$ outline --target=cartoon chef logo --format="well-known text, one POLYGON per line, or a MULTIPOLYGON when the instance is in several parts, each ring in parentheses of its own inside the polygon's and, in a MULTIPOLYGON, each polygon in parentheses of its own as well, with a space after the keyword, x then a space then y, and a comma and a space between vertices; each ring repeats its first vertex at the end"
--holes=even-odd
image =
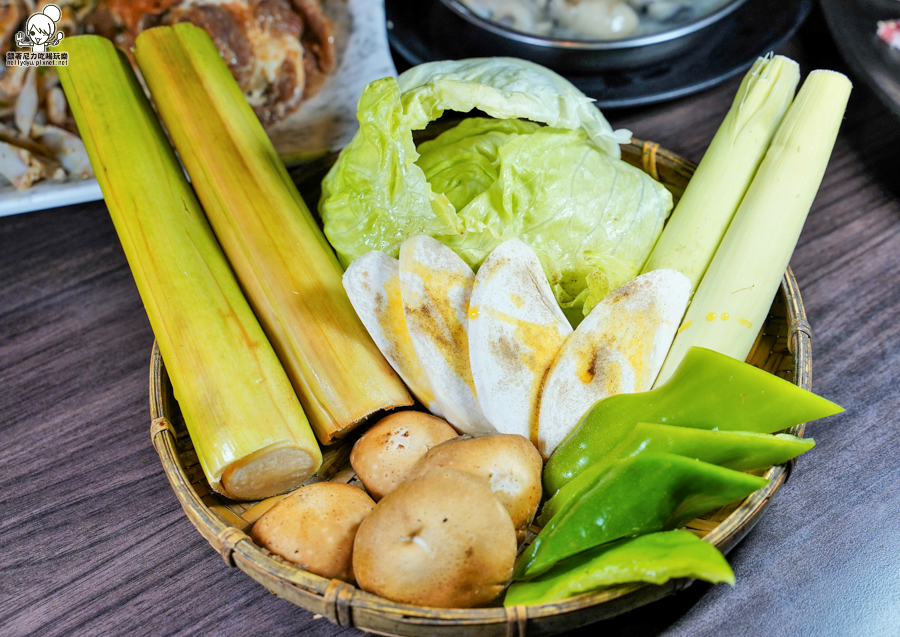
POLYGON ((6 52, 6 66, 68 66, 68 52, 49 52, 48 47, 57 47, 64 38, 64 34, 57 30, 57 24, 61 18, 61 10, 56 4, 48 4, 38 13, 33 14, 26 20, 24 32, 20 31, 16 33, 15 42, 19 50, 6 52))
POLYGON ((56 30, 56 23, 61 19, 61 10, 57 5, 47 4, 40 13, 33 14, 27 19, 25 32, 16 32, 16 44, 20 47, 31 47, 33 53, 43 53, 47 51, 47 47, 55 47, 62 41, 64 34, 56 30))

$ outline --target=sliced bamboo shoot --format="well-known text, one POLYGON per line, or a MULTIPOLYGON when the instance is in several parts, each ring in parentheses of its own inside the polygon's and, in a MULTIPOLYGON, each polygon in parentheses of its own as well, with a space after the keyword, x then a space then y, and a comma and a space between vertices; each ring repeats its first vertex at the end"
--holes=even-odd
POLYGON ((443 416, 434 398, 430 385, 414 348, 404 314, 400 288, 400 261, 380 251, 371 251, 356 259, 343 274, 343 285, 355 310, 382 353, 413 393, 435 416, 443 416))
POLYGON ((463 433, 488 432, 495 430, 482 413, 477 397, 469 361, 468 326, 469 303, 475 276, 472 270, 456 253, 431 237, 421 235, 407 239, 400 248, 400 273, 401 293, 406 321, 416 352, 431 386, 436 403, 448 422, 463 433))
POLYGON ((640 392, 650 390, 662 365, 690 296, 690 280, 676 270, 656 270, 633 279, 606 296, 590 313, 567 340, 550 368, 542 393, 539 417, 539 450, 546 459, 596 401, 616 394, 640 392))
POLYGON ((471 368, 479 402, 484 415, 500 433, 519 434, 538 444, 538 407, 545 377, 549 368, 572 329, 560 308, 537 256, 531 248, 519 240, 509 240, 494 249, 478 270, 469 307, 469 352, 471 368))

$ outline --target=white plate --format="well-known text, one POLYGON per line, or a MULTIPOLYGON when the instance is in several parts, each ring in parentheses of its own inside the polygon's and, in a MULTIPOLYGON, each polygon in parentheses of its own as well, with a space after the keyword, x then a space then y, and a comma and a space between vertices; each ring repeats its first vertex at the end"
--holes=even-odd
POLYGON ((84 181, 74 182, 40 182, 26 190, 16 190, 10 185, 0 187, 0 216, 4 216, 86 202, 99 200, 103 198, 98 182, 94 179, 84 181))
MULTIPOLYGON (((279 153, 289 163, 310 159, 340 148, 350 141, 358 126, 355 114, 358 99, 365 85, 371 81, 396 74, 387 40, 383 0, 323 0, 323 7, 334 23, 338 52, 339 67, 327 80, 318 94, 303 104, 298 112, 270 129, 269 133, 279 153)), ((0 216, 9 215, 103 199, 97 180, 92 179, 87 181, 58 183, 42 182, 27 190, 17 191, 10 185, 0 186, 0 216)))

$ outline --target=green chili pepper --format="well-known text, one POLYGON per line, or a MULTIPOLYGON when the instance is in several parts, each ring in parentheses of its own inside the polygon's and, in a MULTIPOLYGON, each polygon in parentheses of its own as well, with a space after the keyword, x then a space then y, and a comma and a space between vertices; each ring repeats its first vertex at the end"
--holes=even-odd
POLYGON ((564 485, 559 490, 543 507, 539 522, 544 527, 569 500, 577 497, 605 474, 616 460, 649 452, 663 452, 692 458, 739 471, 747 471, 766 468, 783 463, 811 449, 815 444, 812 439, 801 439, 788 434, 771 435, 746 432, 729 432, 688 428, 648 423, 639 423, 624 440, 610 451, 603 459, 586 469, 564 485))
POLYGON ((839 413, 844 409, 831 402, 760 369, 707 349, 695 347, 690 349, 668 382, 649 392, 615 395, 595 403, 549 459, 543 475, 546 490, 552 495, 579 473, 600 460, 627 436, 639 421, 703 429, 771 433, 805 422, 839 413))
POLYGON ((735 581, 733 571, 720 551, 711 544, 702 540, 689 531, 676 530, 656 533, 610 543, 585 551, 558 564, 542 575, 530 581, 513 583, 509 588, 504 599, 504 606, 545 604, 613 585, 634 582, 647 582, 659 585, 675 578, 692 578, 714 583, 724 582, 733 585, 735 581))
POLYGON ((517 563, 513 579, 530 579, 545 572, 558 562, 588 549, 617 539, 677 528, 707 511, 742 498, 768 484, 766 479, 677 455, 660 453, 646 453, 617 461, 611 469, 579 499, 574 499, 564 506, 536 538, 517 563))

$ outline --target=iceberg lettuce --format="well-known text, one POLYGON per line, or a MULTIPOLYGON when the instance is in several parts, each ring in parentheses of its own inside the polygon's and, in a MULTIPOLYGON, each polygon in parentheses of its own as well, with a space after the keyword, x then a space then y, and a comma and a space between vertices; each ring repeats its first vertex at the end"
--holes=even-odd
POLYGON ((535 249, 561 306, 574 325, 610 290, 635 277, 655 244, 673 204, 669 191, 644 173, 619 159, 619 143, 630 135, 626 130, 614 132, 598 110, 566 80, 532 63, 503 58, 434 63, 416 67, 400 76, 368 84, 357 107, 360 129, 323 181, 320 208, 326 235, 344 266, 372 249, 397 257, 401 243, 410 236, 426 233, 452 248, 475 270, 497 244, 516 237, 535 249), (498 119, 470 118, 416 149, 411 130, 424 128, 447 109, 467 112, 475 108, 498 119))
POLYGON ((514 137, 535 132, 541 127, 534 123, 518 119, 504 120, 477 118, 470 118, 461 121, 457 126, 441 134, 438 138, 420 144, 418 148, 419 157, 415 162, 422 170, 433 191, 446 195, 456 210, 461 211, 477 196, 494 184, 500 175, 499 149, 514 137))
POLYGON ((478 58, 465 60, 432 62, 416 66, 401 74, 398 80, 403 97, 404 114, 411 130, 421 129, 442 115, 444 110, 468 112, 476 108, 496 119, 520 118, 558 128, 571 129, 581 128, 596 147, 614 158, 620 158, 620 144, 630 143, 631 133, 625 129, 614 131, 592 100, 561 76, 537 64, 514 58, 478 58))

